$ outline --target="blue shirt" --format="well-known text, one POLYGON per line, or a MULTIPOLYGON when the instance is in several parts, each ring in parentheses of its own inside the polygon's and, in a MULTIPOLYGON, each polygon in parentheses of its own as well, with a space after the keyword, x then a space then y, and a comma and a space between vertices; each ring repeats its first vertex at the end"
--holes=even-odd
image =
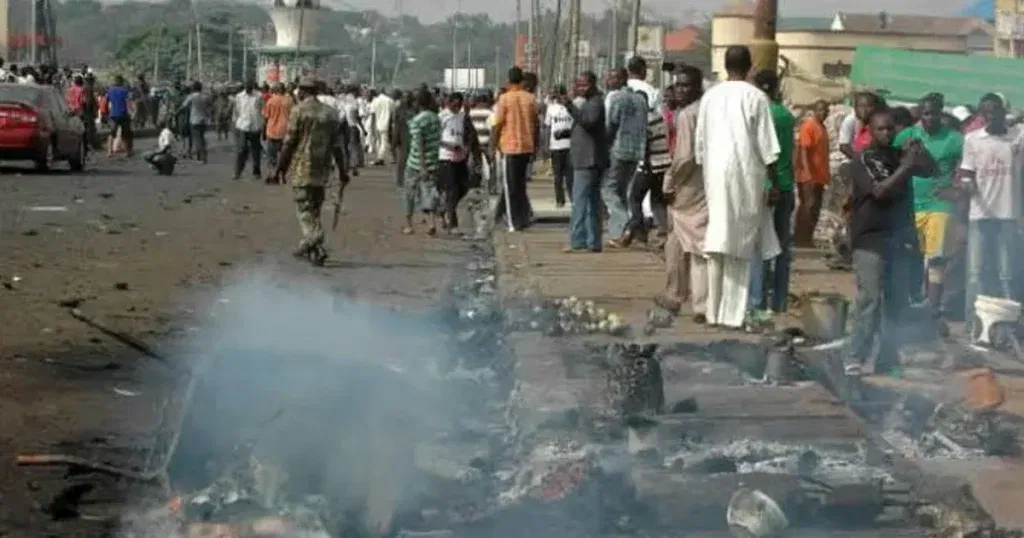
POLYGON ((121 86, 112 86, 107 90, 106 97, 109 107, 109 118, 124 118, 128 116, 128 103, 130 96, 130 91, 127 87, 121 86))
POLYGON ((647 141, 647 115, 648 109, 644 97, 638 93, 628 89, 625 89, 616 93, 611 99, 609 105, 609 112, 606 122, 607 131, 612 140, 610 154, 615 160, 641 162, 645 157, 647 141))

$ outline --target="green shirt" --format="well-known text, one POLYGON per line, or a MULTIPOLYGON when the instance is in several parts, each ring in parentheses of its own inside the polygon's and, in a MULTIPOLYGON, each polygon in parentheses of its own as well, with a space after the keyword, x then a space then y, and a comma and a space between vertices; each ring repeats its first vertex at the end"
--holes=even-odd
POLYGON ((796 121, 793 115, 781 102, 771 102, 770 107, 780 150, 776 164, 777 186, 780 191, 788 192, 793 190, 794 184, 794 172, 793 163, 795 128, 796 121))
POLYGON ((930 134, 918 123, 900 132, 893 141, 893 146, 900 147, 908 140, 914 138, 921 140, 923 146, 937 165, 937 173, 932 177, 912 176, 914 212, 932 212, 953 213, 953 203, 938 197, 938 191, 952 187, 954 174, 959 164, 963 150, 963 135, 959 132, 942 126, 935 134, 930 134))
POLYGON ((441 124, 438 116, 435 112, 427 110, 420 112, 409 121, 409 142, 406 167, 416 171, 437 172, 441 138, 441 124), (420 146, 422 140, 425 150, 425 163, 420 163, 420 146))

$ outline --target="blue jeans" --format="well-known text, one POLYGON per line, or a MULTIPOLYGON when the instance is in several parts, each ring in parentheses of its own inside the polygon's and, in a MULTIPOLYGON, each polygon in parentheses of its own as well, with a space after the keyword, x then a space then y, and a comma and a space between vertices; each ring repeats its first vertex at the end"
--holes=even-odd
POLYGON ((971 220, 968 225, 967 258, 967 283, 966 288, 965 321, 973 321, 975 299, 980 294, 1008 298, 1013 296, 1014 255, 1017 225, 1016 221, 996 219, 971 220), (986 259, 990 265, 988 269, 993 269, 991 264, 994 260, 999 286, 995 286, 990 272, 985 270, 986 259))
POLYGON ((629 218, 629 212, 627 198, 628 188, 637 170, 638 162, 613 159, 601 183, 601 197, 609 213, 608 226, 608 231, 611 236, 616 239, 622 236, 629 218))
POLYGON ((601 196, 602 170, 595 168, 573 169, 572 189, 571 196, 572 202, 570 222, 570 247, 574 249, 602 250, 601 196))
POLYGON ((792 214, 795 208, 795 197, 793 191, 779 192, 779 197, 772 210, 774 227, 781 250, 780 254, 771 260, 764 261, 759 247, 756 249, 751 261, 751 269, 749 287, 748 310, 763 310, 768 303, 765 282, 770 274, 771 309, 776 312, 785 312, 788 307, 789 278, 792 259, 791 247, 792 241, 792 214))

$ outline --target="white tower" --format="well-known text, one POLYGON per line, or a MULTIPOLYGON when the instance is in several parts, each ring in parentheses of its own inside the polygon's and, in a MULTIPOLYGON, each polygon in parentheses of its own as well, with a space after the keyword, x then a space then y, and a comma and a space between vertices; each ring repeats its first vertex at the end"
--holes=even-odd
POLYGON ((319 36, 319 18, 316 12, 320 7, 320 0, 275 0, 274 5, 269 11, 270 17, 275 28, 276 36, 276 46, 280 48, 296 48, 315 47, 319 36))

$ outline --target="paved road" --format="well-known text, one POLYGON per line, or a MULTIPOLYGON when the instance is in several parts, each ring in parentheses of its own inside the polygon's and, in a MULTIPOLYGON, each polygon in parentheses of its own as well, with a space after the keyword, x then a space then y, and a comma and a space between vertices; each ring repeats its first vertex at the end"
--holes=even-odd
POLYGON ((272 271, 281 281, 307 281, 360 299, 413 309, 433 304, 469 247, 457 240, 401 236, 391 169, 370 170, 354 180, 346 195, 346 211, 338 231, 330 235, 328 246, 332 259, 325 268, 316 269, 292 260, 290 254, 299 236, 289 189, 250 181, 231 181, 231 150, 224 144, 213 149, 209 165, 184 162, 174 177, 158 177, 139 161, 96 159, 87 173, 76 175, 60 172, 44 175, 4 167, 0 180, 0 346, 0 536, 96 536, 96 529, 83 522, 55 524, 39 509, 64 482, 59 471, 28 470, 10 465, 13 453, 62 450, 100 457, 124 455, 150 430, 157 414, 155 410, 168 390, 160 365, 69 316, 67 307, 74 306, 108 327, 129 334, 168 355, 196 329, 209 324, 214 292, 248 270, 272 271))

